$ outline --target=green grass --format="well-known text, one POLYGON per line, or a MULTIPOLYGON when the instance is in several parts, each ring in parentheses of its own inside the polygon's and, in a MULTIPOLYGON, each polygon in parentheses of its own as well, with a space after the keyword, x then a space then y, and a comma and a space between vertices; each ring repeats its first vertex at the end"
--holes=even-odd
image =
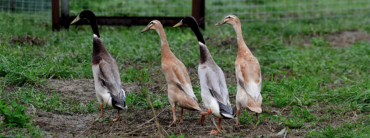
MULTIPOLYGON (((370 32, 369 19, 362 16, 350 18, 339 18, 323 20, 291 20, 279 22, 243 22, 242 31, 247 44, 253 51, 254 56, 259 60, 263 76, 262 94, 263 98, 263 105, 267 107, 260 116, 262 121, 256 122, 252 113, 246 111, 241 116, 241 123, 245 125, 257 125, 261 122, 268 121, 276 123, 289 130, 294 129, 305 132, 306 137, 367 137, 369 129, 370 97, 370 68, 369 64, 370 42, 357 42, 346 47, 340 47, 332 44, 325 39, 325 35, 347 30, 360 30, 364 32, 370 32), (346 122, 334 124, 329 123, 338 118, 346 120, 346 122), (288 106, 289 114, 281 114, 280 110, 288 106), (348 119, 353 111, 359 116, 353 120, 348 119)), ((22 19, 22 15, 17 14, 1 13, 0 17, 8 20, 0 20, 0 25, 3 29, 0 33, 0 63, 1 101, 8 105, 14 102, 25 107, 33 107, 37 110, 66 114, 85 114, 94 112, 97 108, 94 104, 95 100, 88 103, 82 104, 74 100, 70 100, 58 93, 48 93, 38 90, 37 87, 43 87, 45 79, 85 78, 92 79, 91 63, 92 39, 92 32, 90 26, 72 26, 69 31, 52 32, 50 27, 41 23, 22 19), (17 88, 8 93, 8 88, 13 86, 17 88)), ((103 43, 111 54, 116 58, 120 72, 122 81, 128 83, 162 84, 165 80, 161 72, 160 41, 159 37, 155 31, 140 33, 144 26, 138 27, 120 27, 102 26, 100 30, 103 43)), ((227 25, 215 27, 208 21, 206 26, 207 30, 203 32, 210 51, 216 62, 224 71, 227 76, 230 98, 233 105, 236 93, 236 84, 234 76, 234 63, 237 53, 236 36, 232 27, 227 25)), ((176 28, 166 27, 165 29, 171 50, 188 68, 192 81, 195 94, 201 101, 199 83, 196 72, 199 58, 199 48, 195 37, 189 28, 176 28)), ((127 94, 128 105, 140 108, 150 108, 143 91, 127 94)), ((154 108, 162 108, 168 105, 166 90, 158 92, 149 92, 154 108)), ((7 130, 9 135, 17 137, 25 133, 22 128, 10 127, 8 122, 1 121, 0 130, 7 130)), ((34 136, 41 135, 41 129, 29 124, 28 129, 37 131, 34 136)), ((272 4, 280 2, 275 0, 272 4)), ((183 134, 175 134, 181 137, 183 134)))
POLYGON ((86 104, 78 102, 72 98, 65 97, 61 94, 58 94, 54 92, 52 93, 43 92, 37 91, 32 88, 31 89, 27 88, 19 88, 18 90, 10 92, 6 92, 2 89, 1 88, 0 95, 1 96, 0 100, 6 103, 11 103, 15 102, 21 104, 19 105, 24 105, 32 107, 33 111, 31 112, 35 113, 38 110, 42 110, 50 112, 53 112, 61 114, 85 113, 90 113, 95 111, 94 101, 92 101, 86 104))

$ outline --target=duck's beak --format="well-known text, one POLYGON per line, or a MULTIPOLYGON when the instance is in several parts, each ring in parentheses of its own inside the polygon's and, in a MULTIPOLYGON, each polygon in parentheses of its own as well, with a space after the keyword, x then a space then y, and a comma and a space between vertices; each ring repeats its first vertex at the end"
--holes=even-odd
POLYGON ((79 15, 70 23, 71 25, 79 21, 80 19, 79 15))
POLYGON ((175 28, 180 26, 184 24, 182 24, 182 19, 180 22, 173 26, 175 28))
POLYGON ((214 25, 217 26, 227 23, 223 20, 221 21, 214 25))
POLYGON ((147 27, 142 30, 141 33, 145 32, 151 29, 150 28, 148 25, 147 27))

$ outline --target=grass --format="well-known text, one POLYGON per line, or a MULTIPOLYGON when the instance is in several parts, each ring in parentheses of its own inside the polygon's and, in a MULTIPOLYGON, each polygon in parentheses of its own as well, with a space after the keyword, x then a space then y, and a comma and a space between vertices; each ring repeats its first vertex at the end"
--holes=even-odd
MULTIPOLYGON (((264 111, 260 116, 262 121, 257 122, 252 113, 246 111, 241 116, 241 123, 245 125, 258 125, 262 122, 266 121, 278 124, 289 131, 302 131, 307 137, 365 137, 369 135, 370 87, 370 68, 369 64, 370 42, 357 42, 345 47, 339 47, 324 39, 328 35, 347 30, 360 30, 364 32, 370 32, 369 19, 360 16, 351 18, 339 18, 323 20, 293 20, 278 22, 259 22, 255 23, 243 22, 243 34, 246 42, 260 62, 263 78, 262 92, 264 111), (282 108, 290 109, 288 113, 281 113, 282 108), (338 119, 346 122, 334 122, 338 119)), ((69 31, 52 32, 50 27, 40 23, 24 20, 20 14, 2 13, 0 17, 7 20, 0 20, 1 29, 0 36, 0 67, 1 97, 2 105, 18 104, 26 108, 30 108, 63 114, 87 114, 96 111, 96 99, 84 105, 75 100, 68 99, 61 94, 40 91, 37 87, 43 87, 45 79, 76 79, 83 78, 92 79, 91 63, 92 39, 92 32, 89 26, 72 26, 69 31), (15 90, 8 89, 15 86, 15 90)), ((103 43, 111 54, 116 58, 120 72, 122 81, 126 83, 140 83, 144 80, 150 85, 158 84, 163 85, 165 80, 160 67, 160 40, 156 32, 139 33, 145 27, 120 27, 102 26, 100 30, 103 43)), ((212 23, 207 23, 207 30, 203 32, 210 51, 216 62, 225 71, 230 95, 231 103, 235 104, 236 86, 234 75, 234 63, 237 51, 236 36, 231 26, 212 27, 212 23)), ((188 68, 195 94, 201 101, 197 68, 199 57, 199 51, 195 37, 188 27, 182 29, 166 27, 165 29, 171 50, 188 68)), ((21 127, 9 126, 9 122, 0 121, 0 130, 13 137, 21 136, 25 133, 31 137, 42 135, 42 130, 26 121, 26 126, 21 127), (31 130, 37 130, 34 135, 31 130)), ((128 107, 149 108, 144 92, 139 92, 127 94, 128 107)), ((155 108, 162 108, 169 105, 165 89, 149 93, 155 108)), ((184 137, 185 134, 172 134, 171 137, 184 137)), ((6 106, 11 111, 15 110, 10 106, 6 106)))

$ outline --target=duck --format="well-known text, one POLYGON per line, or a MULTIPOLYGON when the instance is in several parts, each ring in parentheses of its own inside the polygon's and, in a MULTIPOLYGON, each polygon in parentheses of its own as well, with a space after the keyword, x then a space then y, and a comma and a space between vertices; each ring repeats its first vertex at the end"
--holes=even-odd
POLYGON ((94 80, 95 89, 97 98, 100 105, 101 112, 99 117, 95 121, 99 119, 104 117, 103 114, 103 104, 106 104, 111 107, 118 110, 117 118, 112 120, 115 121, 119 120, 120 116, 120 110, 124 110, 127 109, 125 92, 122 88, 120 76, 116 61, 114 57, 109 53, 103 44, 99 33, 98 26, 95 14, 90 10, 83 10, 71 23, 71 25, 77 22, 82 19, 86 19, 89 23, 93 31, 93 41, 92 62, 91 60, 94 80))
POLYGON ((181 116, 179 124, 183 123, 183 109, 202 112, 202 111, 197 102, 197 99, 193 91, 192 86, 189 75, 187 69, 183 63, 174 55, 170 49, 163 27, 160 21, 156 20, 152 20, 141 32, 145 32, 149 30, 155 30, 160 37, 161 41, 161 68, 166 80, 168 91, 168 97, 170 104, 172 108, 173 118, 173 122, 168 126, 171 126, 177 123, 177 120, 175 112, 175 106, 177 105, 181 108, 180 112, 181 116))
POLYGON ((221 129, 221 123, 222 119, 235 119, 235 116, 229 100, 229 95, 225 79, 225 76, 221 68, 216 64, 211 55, 205 43, 204 39, 197 22, 193 16, 187 16, 173 27, 178 27, 184 25, 186 25, 191 28, 198 40, 200 51, 200 57, 198 69, 198 73, 200 81, 201 91, 201 95, 204 106, 209 111, 201 113, 200 122, 201 125, 204 125, 205 116, 211 113, 218 118, 218 125, 217 130, 212 130, 209 134, 217 134, 221 129))
POLYGON ((240 108, 247 108, 256 113, 257 121, 258 119, 258 114, 262 112, 261 103, 262 105, 262 97, 261 93, 262 83, 261 71, 258 59, 254 57, 252 53, 245 43, 242 34, 241 27, 241 23, 238 17, 234 15, 228 15, 222 20, 214 25, 217 26, 225 24, 230 24, 234 29, 237 35, 238 51, 235 63, 235 68, 237 83, 236 105, 237 109, 237 121, 236 125, 240 125, 239 118, 240 108))

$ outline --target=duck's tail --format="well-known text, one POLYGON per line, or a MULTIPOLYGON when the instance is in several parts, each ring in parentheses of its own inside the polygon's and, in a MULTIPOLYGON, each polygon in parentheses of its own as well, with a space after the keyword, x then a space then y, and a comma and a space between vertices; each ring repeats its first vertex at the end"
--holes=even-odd
POLYGON ((123 90, 116 96, 114 96, 111 92, 110 94, 112 98, 112 103, 113 107, 119 110, 122 110, 127 109, 126 99, 124 90, 123 90))
POLYGON ((248 95, 247 105, 250 110, 257 113, 261 113, 262 111, 261 105, 262 103, 262 95, 258 95, 260 96, 256 99, 258 100, 254 100, 248 95))
POLYGON ((236 114, 234 114, 234 112, 229 102, 227 105, 225 105, 219 102, 220 112, 220 113, 224 118, 229 119, 236 119, 236 114))

